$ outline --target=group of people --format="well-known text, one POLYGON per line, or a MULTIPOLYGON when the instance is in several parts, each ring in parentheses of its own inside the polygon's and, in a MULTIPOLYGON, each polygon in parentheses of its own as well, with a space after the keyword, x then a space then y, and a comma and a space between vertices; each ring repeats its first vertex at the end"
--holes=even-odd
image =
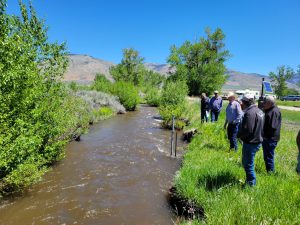
POLYGON ((217 94, 219 93, 218 91, 214 91, 214 96, 210 99, 207 97, 205 93, 202 93, 201 96, 201 122, 205 122, 204 121, 208 122, 209 118, 209 113, 210 111, 211 121, 212 122, 218 121, 218 118, 223 106, 223 102, 221 97, 217 94))
MULTIPOLYGON (((229 93, 228 96, 229 103, 226 109, 226 117, 224 127, 227 131, 227 136, 230 143, 230 148, 238 152, 238 139, 240 139, 243 145, 242 150, 242 162, 246 175, 246 183, 250 186, 256 185, 256 176, 254 168, 254 161, 256 153, 262 145, 264 159, 267 172, 274 172, 275 170, 274 163, 275 149, 280 138, 281 118, 281 113, 277 106, 276 106, 274 97, 270 96, 265 97, 262 110, 257 107, 255 103, 255 98, 253 95, 249 94, 244 95, 240 102, 236 100, 234 93, 229 93)), ((214 96, 209 100, 204 93, 201 96, 201 122, 208 121, 208 111, 211 111, 211 122, 218 121, 218 117, 223 105, 222 98, 218 96, 218 92, 214 91, 214 96)))

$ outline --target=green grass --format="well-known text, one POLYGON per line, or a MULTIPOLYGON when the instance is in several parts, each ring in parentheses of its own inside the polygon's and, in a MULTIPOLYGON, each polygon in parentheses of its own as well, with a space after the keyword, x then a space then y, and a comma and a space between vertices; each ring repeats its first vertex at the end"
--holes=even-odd
POLYGON ((100 109, 96 110, 93 111, 93 114, 96 119, 97 117, 96 121, 103 120, 107 119, 113 116, 114 114, 114 113, 113 109, 112 109, 108 107, 101 107, 100 109))
POLYGON ((286 106, 296 107, 300 107, 300 101, 282 101, 278 100, 277 102, 276 100, 277 105, 286 106))
POLYGON ((276 150, 276 173, 272 175, 266 173, 261 149, 257 154, 255 160, 255 168, 257 176, 257 186, 253 188, 242 188, 245 178, 245 173, 241 164, 241 147, 240 145, 238 153, 228 152, 229 146, 223 126, 224 122, 224 110, 222 113, 219 121, 213 124, 209 123, 201 125, 199 122, 199 104, 193 104, 189 109, 189 116, 191 119, 191 125, 187 128, 196 127, 199 131, 197 136, 192 140, 184 157, 183 165, 175 179, 175 184, 180 194, 185 197, 191 199, 203 207, 205 211, 206 219, 192 222, 194 224, 299 224, 300 218, 300 185, 299 178, 295 171, 297 155, 297 149, 295 141, 296 135, 296 129, 285 129, 285 123, 289 121, 300 122, 295 112, 282 111, 283 125, 281 135, 281 139, 276 150))

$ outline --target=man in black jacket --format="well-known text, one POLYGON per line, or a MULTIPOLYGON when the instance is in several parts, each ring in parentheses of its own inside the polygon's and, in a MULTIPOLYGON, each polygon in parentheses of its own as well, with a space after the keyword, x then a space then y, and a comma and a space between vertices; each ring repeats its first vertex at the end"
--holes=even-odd
POLYGON ((261 144, 263 140, 263 135, 262 137, 263 130, 264 116, 263 112, 255 105, 254 95, 246 94, 242 99, 242 106, 244 110, 244 116, 242 120, 241 125, 239 129, 238 136, 243 142, 242 157, 242 161, 246 174, 246 184, 252 186, 256 185, 256 176, 254 168, 254 161, 256 152, 260 149, 261 144))
POLYGON ((207 121, 208 123, 209 107, 209 99, 204 92, 203 94, 202 92, 201 97, 201 121, 203 124, 205 118, 206 123, 207 121))
POLYGON ((274 161, 275 149, 279 140, 280 140, 281 118, 281 113, 279 109, 275 104, 275 99, 271 96, 267 96, 264 100, 263 109, 264 107, 265 115, 265 119, 263 133, 263 139, 264 139, 262 144, 263 148, 263 152, 265 164, 267 172, 274 172, 274 161))

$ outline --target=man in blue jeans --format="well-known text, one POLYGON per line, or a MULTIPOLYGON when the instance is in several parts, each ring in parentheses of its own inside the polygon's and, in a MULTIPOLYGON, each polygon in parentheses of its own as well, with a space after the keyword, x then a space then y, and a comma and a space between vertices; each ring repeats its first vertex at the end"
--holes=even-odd
POLYGON ((222 98, 219 96, 218 95, 219 92, 216 90, 215 92, 214 90, 214 95, 210 100, 209 104, 211 112, 211 122, 219 121, 218 120, 218 119, 220 112, 222 108, 222 98))
POLYGON ((265 112, 265 119, 263 133, 263 144, 262 142, 264 159, 267 172, 275 172, 274 163, 275 149, 279 140, 280 140, 281 118, 281 113, 279 109, 275 104, 275 100, 272 96, 268 96, 264 98, 263 108, 265 112))
POLYGON ((229 91, 228 96, 229 103, 226 109, 226 118, 224 126, 224 129, 228 128, 227 129, 227 136, 230 142, 230 149, 234 149, 236 151, 238 150, 238 146, 237 139, 238 128, 242 118, 243 113, 241 108, 240 103, 235 100, 235 96, 234 93, 230 92, 229 91), (228 123, 228 127, 227 125, 228 123))
POLYGON ((244 110, 244 114, 238 133, 238 137, 243 141, 242 158, 242 163, 246 173, 246 184, 250 186, 256 186, 256 176, 254 168, 254 161, 256 153, 259 149, 263 140, 262 134, 263 132, 264 115, 262 111, 255 105, 254 95, 247 94, 242 97, 242 107, 244 110))

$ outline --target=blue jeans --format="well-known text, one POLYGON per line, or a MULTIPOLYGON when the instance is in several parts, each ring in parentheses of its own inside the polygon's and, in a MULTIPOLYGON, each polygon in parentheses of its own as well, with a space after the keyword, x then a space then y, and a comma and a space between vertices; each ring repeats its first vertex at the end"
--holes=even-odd
POLYGON ((263 148, 263 152, 265 164, 267 172, 274 172, 274 163, 275 149, 277 145, 277 141, 276 141, 269 139, 268 140, 264 140, 262 144, 263 148))
POLYGON ((209 112, 205 111, 201 111, 201 121, 203 124, 205 118, 206 123, 207 121, 208 123, 208 118, 207 113, 209 112))
POLYGON ((211 110, 211 122, 219 121, 218 120, 218 119, 220 112, 215 111, 211 110))
POLYGON ((227 128, 227 132, 228 138, 230 142, 230 149, 234 149, 236 151, 238 150, 237 135, 238 131, 239 123, 234 123, 236 124, 229 123, 227 128))
POLYGON ((242 156, 242 163, 246 173, 246 184, 252 186, 256 185, 256 176, 254 168, 254 161, 256 152, 258 151, 261 146, 261 143, 255 144, 253 144, 243 143, 242 156))

